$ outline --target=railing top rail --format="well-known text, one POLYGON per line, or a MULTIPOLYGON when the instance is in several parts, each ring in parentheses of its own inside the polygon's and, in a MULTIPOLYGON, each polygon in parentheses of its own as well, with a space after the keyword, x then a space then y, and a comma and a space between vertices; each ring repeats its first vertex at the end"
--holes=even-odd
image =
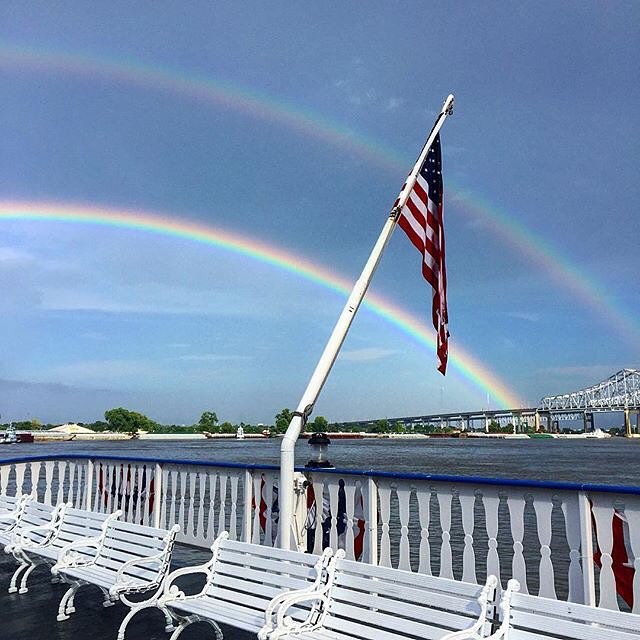
MULTIPOLYGON (((387 478, 393 480, 425 481, 505 487, 515 487, 535 489, 551 489, 557 491, 571 491, 598 492, 633 495, 640 495, 640 486, 588 483, 577 483, 561 481, 547 481, 477 476, 462 476, 443 474, 428 474, 413 472, 395 472, 370 469, 364 470, 336 468, 311 470, 304 467, 296 467, 296 471, 348 476, 387 478)), ((130 462, 139 462, 151 464, 164 464, 264 471, 279 471, 279 466, 266 464, 238 463, 200 460, 102 455, 79 453, 51 454, 0 459, 0 466, 30 462, 40 462, 52 460, 82 460, 130 462)))

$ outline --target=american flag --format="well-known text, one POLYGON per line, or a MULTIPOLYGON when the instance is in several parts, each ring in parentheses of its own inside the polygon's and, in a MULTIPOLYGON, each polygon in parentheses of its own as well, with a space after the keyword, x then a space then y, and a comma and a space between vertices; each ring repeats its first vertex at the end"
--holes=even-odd
MULTIPOLYGON (((422 272, 424 277, 433 287, 432 314, 433 325, 437 333, 437 346, 438 370, 444 375, 447 367, 449 333, 448 328, 447 289, 445 259, 445 244, 443 220, 443 188, 440 138, 438 133, 417 175, 416 180, 400 213, 398 223, 422 256, 422 272)), ((399 206, 400 195, 394 206, 399 206)))

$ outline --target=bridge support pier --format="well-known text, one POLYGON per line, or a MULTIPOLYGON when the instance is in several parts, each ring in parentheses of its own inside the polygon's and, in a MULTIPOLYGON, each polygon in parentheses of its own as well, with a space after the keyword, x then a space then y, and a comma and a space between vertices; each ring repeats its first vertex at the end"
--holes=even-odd
POLYGON ((540 415, 538 411, 536 411, 534 415, 534 423, 535 431, 536 433, 540 432, 540 415))
POLYGON ((624 416, 625 436, 628 437, 640 436, 640 410, 634 410, 624 409, 624 416), (633 423, 633 418, 635 415, 635 429, 633 423))
POLYGON ((585 412, 583 414, 583 424, 585 433, 592 432, 595 430, 594 417, 593 413, 585 412))

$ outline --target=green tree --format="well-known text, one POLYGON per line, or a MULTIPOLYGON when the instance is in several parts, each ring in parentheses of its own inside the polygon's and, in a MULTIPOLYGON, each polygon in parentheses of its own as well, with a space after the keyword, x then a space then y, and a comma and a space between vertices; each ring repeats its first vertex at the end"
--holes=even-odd
POLYGON ((228 434, 235 433, 236 433, 237 429, 236 426, 231 423, 227 421, 224 421, 220 426, 220 433, 228 434))
POLYGON ((218 428, 218 418, 216 413, 212 411, 204 411, 201 416, 198 425, 200 431, 215 432, 218 428))
POLYGON ((287 408, 283 408, 275 417, 275 431, 278 433, 285 433, 293 417, 292 412, 287 408))
POLYGON ((371 433, 385 433, 389 432, 389 424, 387 419, 381 419, 383 420, 378 420, 375 424, 371 429, 371 433))
POLYGON ((105 419, 109 425, 109 427, 112 431, 135 433, 139 430, 152 431, 159 425, 146 416, 120 407, 105 411, 105 419))
POLYGON ((327 432, 329 424, 327 419, 323 416, 316 416, 313 422, 308 425, 308 430, 314 432, 327 432))

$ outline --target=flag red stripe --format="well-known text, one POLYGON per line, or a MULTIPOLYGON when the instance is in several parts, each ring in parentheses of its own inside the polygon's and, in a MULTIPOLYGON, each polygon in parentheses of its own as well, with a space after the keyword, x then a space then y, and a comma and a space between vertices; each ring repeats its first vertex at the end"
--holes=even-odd
POLYGON ((432 302, 432 320, 437 337, 437 346, 438 370, 445 374, 448 355, 448 338, 447 281, 446 276, 444 226, 442 202, 443 198, 442 187, 440 139, 438 135, 427 155, 398 218, 398 223, 413 244, 422 255, 422 263, 421 268, 423 276, 433 289, 432 302))

